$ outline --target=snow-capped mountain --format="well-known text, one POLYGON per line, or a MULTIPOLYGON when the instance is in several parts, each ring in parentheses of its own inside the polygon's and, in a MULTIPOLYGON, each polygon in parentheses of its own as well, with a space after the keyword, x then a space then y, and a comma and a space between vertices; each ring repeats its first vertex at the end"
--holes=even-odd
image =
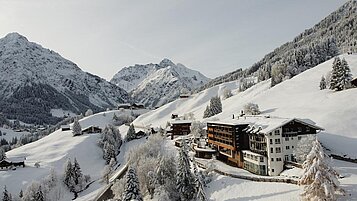
POLYGON ((52 117, 51 113, 51 109, 61 109, 77 113, 84 112, 89 108, 95 111, 102 110, 120 103, 128 101, 129 97, 126 91, 115 85, 108 82, 100 77, 84 72, 74 63, 62 57, 57 53, 51 50, 44 48, 36 43, 30 42, 23 36, 17 33, 11 33, 0 40, 0 110, 4 114, 9 118, 15 119, 19 119, 25 122, 48 123, 53 123, 59 120, 57 117, 52 117))
POLYGON ((189 91, 201 86, 210 80, 199 72, 188 68, 181 64, 175 64, 168 59, 164 59, 158 64, 135 65, 121 69, 112 79, 111 82, 131 93, 132 97, 138 102, 140 102, 148 106, 153 107, 160 106, 177 98, 180 94, 181 90, 186 89, 189 91))

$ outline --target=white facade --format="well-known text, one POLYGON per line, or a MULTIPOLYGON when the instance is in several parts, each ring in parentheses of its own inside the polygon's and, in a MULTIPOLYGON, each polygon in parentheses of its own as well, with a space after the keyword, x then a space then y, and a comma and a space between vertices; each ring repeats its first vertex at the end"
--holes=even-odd
POLYGON ((279 175, 281 171, 283 171, 284 162, 283 159, 285 153, 283 147, 284 145, 282 137, 282 131, 281 127, 265 135, 267 139, 267 146, 268 166, 268 175, 273 176, 279 175))

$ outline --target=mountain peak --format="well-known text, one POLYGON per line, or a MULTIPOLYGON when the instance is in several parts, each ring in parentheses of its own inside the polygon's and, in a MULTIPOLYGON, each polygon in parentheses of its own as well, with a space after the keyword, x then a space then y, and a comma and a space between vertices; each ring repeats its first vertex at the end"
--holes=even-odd
POLYGON ((8 33, 4 38, 5 40, 14 41, 22 40, 24 41, 28 41, 26 37, 21 35, 22 34, 20 34, 16 32, 11 32, 13 33, 8 33))
POLYGON ((166 58, 164 58, 159 64, 159 66, 166 68, 166 67, 171 66, 175 66, 175 64, 170 60, 166 58))

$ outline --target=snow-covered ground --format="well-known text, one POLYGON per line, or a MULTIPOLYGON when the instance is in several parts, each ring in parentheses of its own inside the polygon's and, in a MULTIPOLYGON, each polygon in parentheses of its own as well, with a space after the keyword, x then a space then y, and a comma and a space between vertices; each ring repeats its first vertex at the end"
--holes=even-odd
MULTIPOLYGON (((73 159, 76 157, 82 169, 83 174, 90 174, 92 182, 101 178, 101 172, 105 165, 105 162, 102 157, 102 150, 96 145, 101 134, 90 134, 73 137, 71 131, 64 131, 58 130, 39 140, 12 150, 6 153, 9 159, 21 159, 26 158, 25 162, 26 166, 25 168, 20 167, 13 171, 0 171, 0 189, 4 189, 5 184, 10 193, 17 195, 21 189, 25 190, 26 186, 33 181, 39 181, 50 173, 50 169, 52 168, 59 174, 63 174, 63 165, 68 158, 73 159), (40 162, 40 167, 35 169, 34 165, 36 162, 40 162)), ((115 110, 95 114, 84 118, 79 121, 82 128, 83 128, 93 125, 103 128, 108 124, 112 123, 114 113, 118 116, 122 111, 115 110)), ((121 152, 118 156, 118 162, 123 164, 125 153, 132 147, 136 147, 139 143, 143 143, 145 140, 135 140, 123 145, 121 148, 121 152)), ((96 181, 85 191, 78 196, 90 196, 91 192, 95 191, 104 185, 98 181, 96 181)), ((128 113, 131 111, 124 111, 128 113)))
MULTIPOLYGON (((249 102, 257 103, 263 114, 291 118, 295 117, 304 119, 308 117, 326 130, 318 136, 322 143, 334 153, 349 156, 353 158, 357 158, 357 137, 356 133, 357 127, 357 106, 356 102, 357 98, 357 88, 349 89, 344 91, 336 92, 329 90, 319 90, 319 84, 322 75, 326 75, 332 68, 333 59, 331 59, 286 81, 270 88, 270 80, 259 83, 245 91, 237 94, 230 98, 222 101, 223 107, 223 112, 211 118, 217 118, 223 121, 226 119, 231 119, 233 114, 239 114, 245 104, 249 102)), ((204 110, 208 104, 211 97, 218 95, 222 95, 224 88, 229 88, 236 92, 238 85, 236 81, 215 86, 192 96, 186 99, 179 99, 141 116, 134 121, 135 125, 146 126, 144 125, 160 126, 164 127, 167 121, 170 121, 171 114, 176 113, 182 116, 187 113, 192 112, 197 120, 202 120, 204 110)), ((353 76, 357 77, 357 55, 340 55, 346 59, 351 69, 353 76)))
POLYGON ((0 136, 0 139, 4 139, 8 141, 9 142, 11 141, 13 137, 17 137, 17 139, 21 139, 19 138, 23 135, 26 135, 30 133, 26 131, 22 132, 17 132, 11 129, 8 129, 0 127, 0 131, 2 132, 2 136, 0 136))

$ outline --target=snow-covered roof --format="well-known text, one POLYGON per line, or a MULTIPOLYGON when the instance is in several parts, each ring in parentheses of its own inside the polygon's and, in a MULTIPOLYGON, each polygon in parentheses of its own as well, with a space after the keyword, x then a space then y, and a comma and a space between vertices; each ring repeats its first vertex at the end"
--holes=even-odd
POLYGON ((249 126, 248 131, 251 132, 267 133, 271 132, 280 127, 292 121, 296 121, 314 128, 317 130, 324 130, 324 129, 320 127, 315 125, 315 124, 312 120, 308 119, 290 118, 275 117, 267 116, 253 116, 245 115, 247 116, 236 118, 238 119, 231 119, 227 121, 223 122, 207 122, 209 123, 213 123, 231 125, 244 125, 248 124, 249 126))
POLYGON ((190 120, 175 120, 170 122, 172 123, 170 124, 189 124, 187 123, 191 124, 193 122, 190 120))
POLYGON ((98 126, 92 125, 89 126, 84 128, 82 128, 82 130, 86 130, 93 127, 96 128, 102 129, 98 126))

